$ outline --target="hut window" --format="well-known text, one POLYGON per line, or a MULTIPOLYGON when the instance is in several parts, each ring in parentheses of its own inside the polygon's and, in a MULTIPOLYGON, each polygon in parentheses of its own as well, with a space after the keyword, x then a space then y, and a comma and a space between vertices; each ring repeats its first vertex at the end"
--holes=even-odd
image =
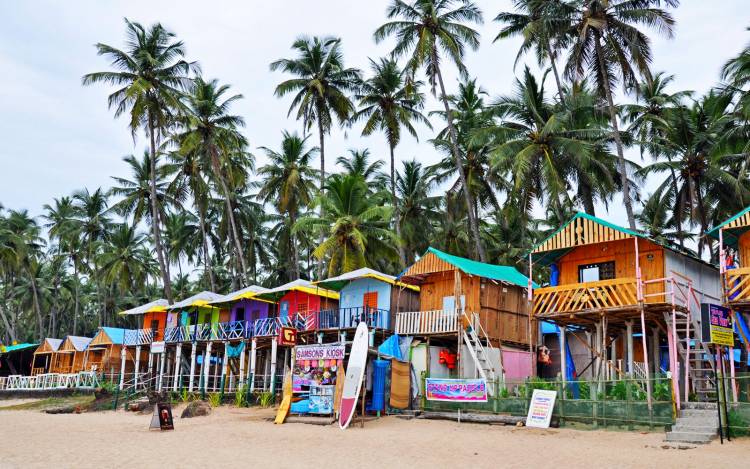
POLYGON ((235 316, 235 321, 244 321, 245 319, 245 308, 243 307, 239 307, 236 309, 235 316))
POLYGON ((589 282, 612 279, 615 279, 615 262, 612 261, 594 264, 580 265, 578 270, 580 283, 589 282))
POLYGON ((159 326, 159 321, 157 320, 151 320, 150 325, 150 329, 155 332, 156 331, 158 330, 159 326))

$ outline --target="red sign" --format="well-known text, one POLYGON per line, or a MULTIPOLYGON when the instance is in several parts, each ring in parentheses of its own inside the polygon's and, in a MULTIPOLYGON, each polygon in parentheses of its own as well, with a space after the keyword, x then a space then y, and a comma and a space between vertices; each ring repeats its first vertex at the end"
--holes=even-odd
POLYGON ((279 331, 278 340, 278 344, 282 346, 295 346, 297 342, 297 331, 295 328, 287 327, 282 327, 279 331))

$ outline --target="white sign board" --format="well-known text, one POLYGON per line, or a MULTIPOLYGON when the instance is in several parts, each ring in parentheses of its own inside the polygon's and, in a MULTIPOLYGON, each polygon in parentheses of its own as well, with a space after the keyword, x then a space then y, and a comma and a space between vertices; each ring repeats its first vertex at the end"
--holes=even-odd
POLYGON ((160 341, 158 342, 152 342, 151 345, 150 349, 150 353, 155 354, 160 354, 164 352, 165 348, 165 343, 164 341, 160 341))
POLYGON ((527 416, 526 423, 526 427, 549 428, 550 423, 554 408, 557 392, 558 391, 534 389, 527 416))

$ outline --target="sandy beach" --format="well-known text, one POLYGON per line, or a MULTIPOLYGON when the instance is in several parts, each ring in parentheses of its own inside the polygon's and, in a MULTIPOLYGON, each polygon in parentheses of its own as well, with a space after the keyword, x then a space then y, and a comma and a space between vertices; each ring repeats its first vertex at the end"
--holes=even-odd
POLYGON ((6 406, 30 401, 0 401, 0 467, 7 468, 71 468, 116 467, 129 468, 250 466, 260 464, 264 467, 393 467, 428 468, 469 465, 473 467, 666 467, 695 468, 738 466, 750 453, 750 438, 720 445, 719 441, 690 449, 678 449, 665 445, 663 432, 650 434, 562 429, 541 430, 437 421, 411 420, 389 417, 367 422, 363 430, 357 425, 343 432, 334 426, 326 427, 295 423, 276 426, 267 420, 274 410, 242 409, 227 406, 214 410, 210 416, 190 419, 175 418, 175 430, 170 432, 148 431, 150 415, 111 411, 92 413, 51 415, 34 410, 1 410, 6 406))

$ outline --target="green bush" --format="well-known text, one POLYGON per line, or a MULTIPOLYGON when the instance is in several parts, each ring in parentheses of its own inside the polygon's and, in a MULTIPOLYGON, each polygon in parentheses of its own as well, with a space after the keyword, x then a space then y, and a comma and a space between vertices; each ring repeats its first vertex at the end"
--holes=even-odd
POLYGON ((222 397, 220 393, 209 393, 208 396, 208 401, 209 405, 213 408, 219 407, 221 405, 222 401, 222 397))
POLYGON ((236 407, 247 407, 246 394, 246 386, 243 385, 238 387, 235 393, 234 398, 234 402, 236 407))
POLYGON ((257 401, 260 406, 265 408, 270 407, 274 404, 275 397, 273 392, 263 392, 258 395, 257 401))

